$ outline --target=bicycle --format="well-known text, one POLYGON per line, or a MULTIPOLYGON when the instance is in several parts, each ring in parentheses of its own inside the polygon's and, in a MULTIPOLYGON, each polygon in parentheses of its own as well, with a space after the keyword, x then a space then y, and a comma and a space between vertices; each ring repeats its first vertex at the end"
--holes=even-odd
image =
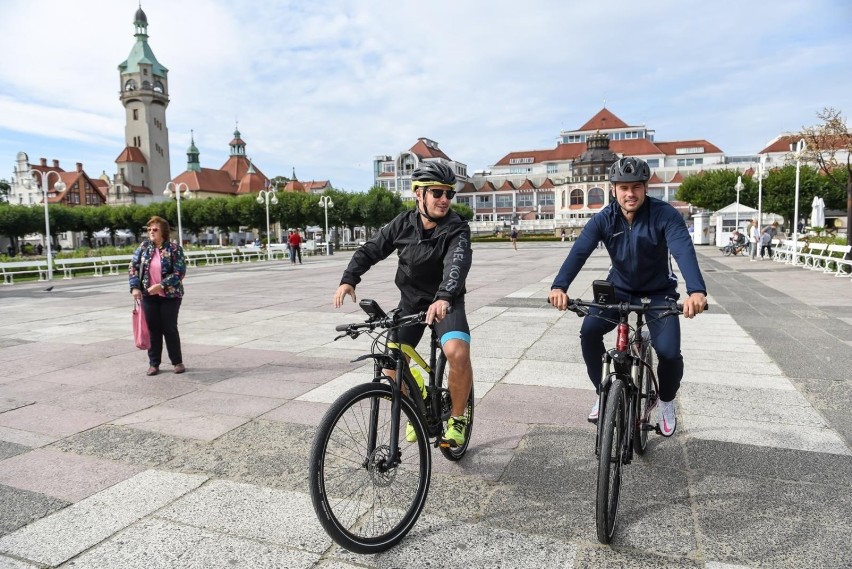
POLYGON ((724 256, 739 255, 748 255, 748 243, 740 243, 732 241, 727 245, 719 249, 723 252, 724 256))
POLYGON ((336 326, 336 330, 343 333, 334 340, 349 336, 354 339, 364 332, 373 338, 370 352, 352 361, 373 360, 373 381, 350 388, 332 404, 318 427, 310 452, 309 475, 311 499, 318 519, 329 536, 339 545, 356 553, 368 554, 385 551, 400 541, 413 527, 424 507, 431 479, 431 447, 437 447, 448 460, 457 461, 465 455, 471 438, 474 416, 474 395, 472 386, 466 405, 467 435, 463 446, 451 446, 441 442, 453 409, 447 382, 446 359, 438 337, 432 327, 428 365, 412 346, 397 343, 397 332, 401 327, 425 322, 425 312, 403 316, 395 310, 386 315, 374 300, 364 299, 359 304, 369 317, 363 322, 336 326), (406 356, 428 373, 428 382, 418 382, 408 363, 406 356), (408 440, 404 418, 411 424, 416 440, 408 440), (384 371, 396 370, 397 382, 384 371))
POLYGON ((598 459, 596 502, 596 528, 598 540, 606 545, 611 542, 616 524, 622 477, 622 467, 632 461, 634 452, 642 456, 646 451, 649 431, 660 433, 659 425, 651 425, 651 414, 658 401, 659 386, 654 369, 654 351, 645 319, 649 313, 659 313, 654 320, 682 314, 683 305, 672 302, 666 305, 651 305, 651 300, 644 297, 638 305, 615 301, 615 288, 604 290, 596 288, 594 293, 598 302, 589 302, 570 298, 568 308, 581 316, 590 316, 610 320, 589 309, 594 308, 605 310, 613 309, 618 311, 616 346, 605 353, 600 393, 601 416, 597 423, 595 453, 598 459), (636 325, 631 327, 628 319, 631 313, 636 313, 636 325))

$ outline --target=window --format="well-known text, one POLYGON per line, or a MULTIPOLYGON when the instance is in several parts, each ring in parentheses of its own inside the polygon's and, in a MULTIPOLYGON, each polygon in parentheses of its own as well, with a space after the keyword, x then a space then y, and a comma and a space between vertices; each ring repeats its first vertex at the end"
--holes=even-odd
POLYGON ((588 197, 588 206, 591 208, 601 208, 604 204, 604 193, 603 189, 599 188, 593 188, 589 190, 588 197))
POLYGON ((129 79, 125 84, 125 91, 129 91, 136 90, 137 88, 137 84, 134 79, 129 79))
POLYGON ((162 83, 158 80, 154 82, 154 91, 159 93, 163 93, 164 91, 164 87, 162 83))
POLYGON ((528 173, 532 171, 532 168, 528 167, 511 167, 510 170, 510 174, 523 174, 528 173))
POLYGON ((457 195, 456 198, 457 203, 466 205, 471 208, 471 203, 472 199, 471 196, 461 196, 457 195))
POLYGON ((394 171, 394 164, 392 163, 386 163, 382 164, 382 172, 387 173, 393 173, 394 171))
POLYGON ((584 204, 583 193, 581 189, 575 189, 570 191, 570 204, 572 208, 582 207, 584 204))
POLYGON ((684 147, 676 149, 676 154, 697 154, 704 153, 704 147, 684 147))
POLYGON ((677 166, 679 167, 686 166, 699 165, 703 164, 703 158, 678 158, 677 161, 677 166))
POLYGON ((558 173, 558 164, 547 164, 546 173, 551 174, 558 173))
POLYGON ((513 205, 512 199, 512 195, 499 195, 495 196, 496 207, 501 208, 511 208, 513 205))
POLYGON ((138 109, 133 109, 132 112, 132 116, 133 120, 138 120, 138 109))
POLYGON ((554 205, 555 201, 555 197, 553 193, 543 193, 538 195, 538 199, 539 205, 546 206, 550 206, 554 205))
POLYGON ((529 164, 534 162, 534 158, 532 157, 524 157, 522 158, 511 158, 509 162, 511 166, 511 164, 529 164))
POLYGON ((533 193, 518 193, 517 196, 517 207, 529 207, 533 206, 533 193))
POLYGON ((491 203, 491 196, 485 195, 487 196, 476 196, 476 207, 477 209, 485 207, 490 207, 491 203))
POLYGON ((648 159, 646 161, 651 168, 658 168, 659 166, 659 159, 648 159))

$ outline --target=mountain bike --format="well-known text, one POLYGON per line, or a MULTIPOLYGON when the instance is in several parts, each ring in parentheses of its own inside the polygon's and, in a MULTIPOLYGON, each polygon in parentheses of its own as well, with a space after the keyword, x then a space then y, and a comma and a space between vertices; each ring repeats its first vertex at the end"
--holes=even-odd
POLYGON ((660 433, 659 425, 651 423, 651 414, 658 401, 659 386, 654 367, 654 352, 647 324, 651 321, 682 314, 683 305, 674 302, 664 305, 651 305, 651 300, 644 297, 638 305, 615 301, 615 289, 603 281, 596 281, 594 293, 597 303, 570 298, 568 308, 581 316, 597 317, 617 323, 616 346, 605 353, 600 393, 601 416, 597 423, 595 451, 598 461, 596 504, 596 526, 598 541, 609 544, 615 531, 622 478, 622 468, 633 460, 633 452, 642 456, 646 451, 649 431, 660 433), (618 311, 618 321, 611 320, 592 308, 618 311), (629 319, 631 313, 636 314, 636 324, 631 326, 629 319), (652 320, 645 322, 648 315, 653 315, 652 320))
POLYGON ((373 381, 350 388, 332 404, 318 427, 309 456, 309 482, 313 507, 323 528, 337 544, 356 553, 379 553, 395 545, 410 531, 424 507, 431 479, 431 447, 437 447, 448 460, 457 461, 465 455, 472 433, 474 414, 474 395, 472 386, 466 405, 467 433, 465 444, 451 447, 441 441, 452 413, 452 403, 448 386, 446 359, 435 331, 431 329, 428 364, 411 345, 397 343, 397 331, 404 326, 424 323, 426 312, 403 316, 396 310, 386 314, 374 300, 364 299, 359 304, 369 317, 365 322, 337 326, 336 330, 343 333, 334 340, 349 336, 354 339, 366 332, 373 340, 370 352, 352 361, 373 360, 373 381), (408 358, 428 374, 427 382, 409 367, 408 358), (386 373, 394 369, 396 380, 386 373))

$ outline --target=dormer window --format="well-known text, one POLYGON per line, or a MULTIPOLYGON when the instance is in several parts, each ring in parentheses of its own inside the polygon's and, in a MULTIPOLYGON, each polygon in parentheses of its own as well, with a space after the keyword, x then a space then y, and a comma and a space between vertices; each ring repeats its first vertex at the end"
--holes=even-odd
POLYGON ((132 91, 137 89, 137 84, 135 80, 133 79, 129 79, 125 84, 125 91, 132 91))

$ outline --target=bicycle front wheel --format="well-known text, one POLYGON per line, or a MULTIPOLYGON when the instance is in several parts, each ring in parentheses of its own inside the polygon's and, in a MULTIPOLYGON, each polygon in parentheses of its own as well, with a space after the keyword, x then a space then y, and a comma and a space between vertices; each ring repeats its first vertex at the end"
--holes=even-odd
POLYGON ((725 246, 724 251, 723 249, 724 256, 731 256, 733 250, 732 246, 728 245, 729 246, 725 246))
POLYGON ((639 371, 638 386, 639 388, 635 430, 633 440, 633 447, 635 452, 640 455, 644 454, 647 448, 648 434, 647 424, 644 421, 647 410, 655 404, 657 395, 651 380, 651 372, 654 368, 654 353, 651 342, 650 337, 643 337, 643 343, 641 355, 642 359, 649 367, 641 366, 639 371))
POLYGON ((623 458, 626 451, 626 422, 627 401, 625 384, 622 379, 614 379, 607 394, 606 408, 602 417, 597 487, 596 508, 596 524, 598 541, 605 544, 610 543, 615 529, 622 476, 623 458))
POLYGON ((331 406, 319 426, 310 452, 309 467, 310 491, 314 509, 322 526, 331 538, 342 547, 359 554, 371 554, 387 550, 397 543, 410 531, 423 509, 428 492, 431 473, 431 457, 426 430, 421 418, 408 398, 401 397, 398 439, 398 465, 390 466, 391 411, 392 387, 381 383, 370 383, 356 386, 346 392, 331 406), (411 423, 417 437, 413 443, 406 440, 406 421, 411 423))

